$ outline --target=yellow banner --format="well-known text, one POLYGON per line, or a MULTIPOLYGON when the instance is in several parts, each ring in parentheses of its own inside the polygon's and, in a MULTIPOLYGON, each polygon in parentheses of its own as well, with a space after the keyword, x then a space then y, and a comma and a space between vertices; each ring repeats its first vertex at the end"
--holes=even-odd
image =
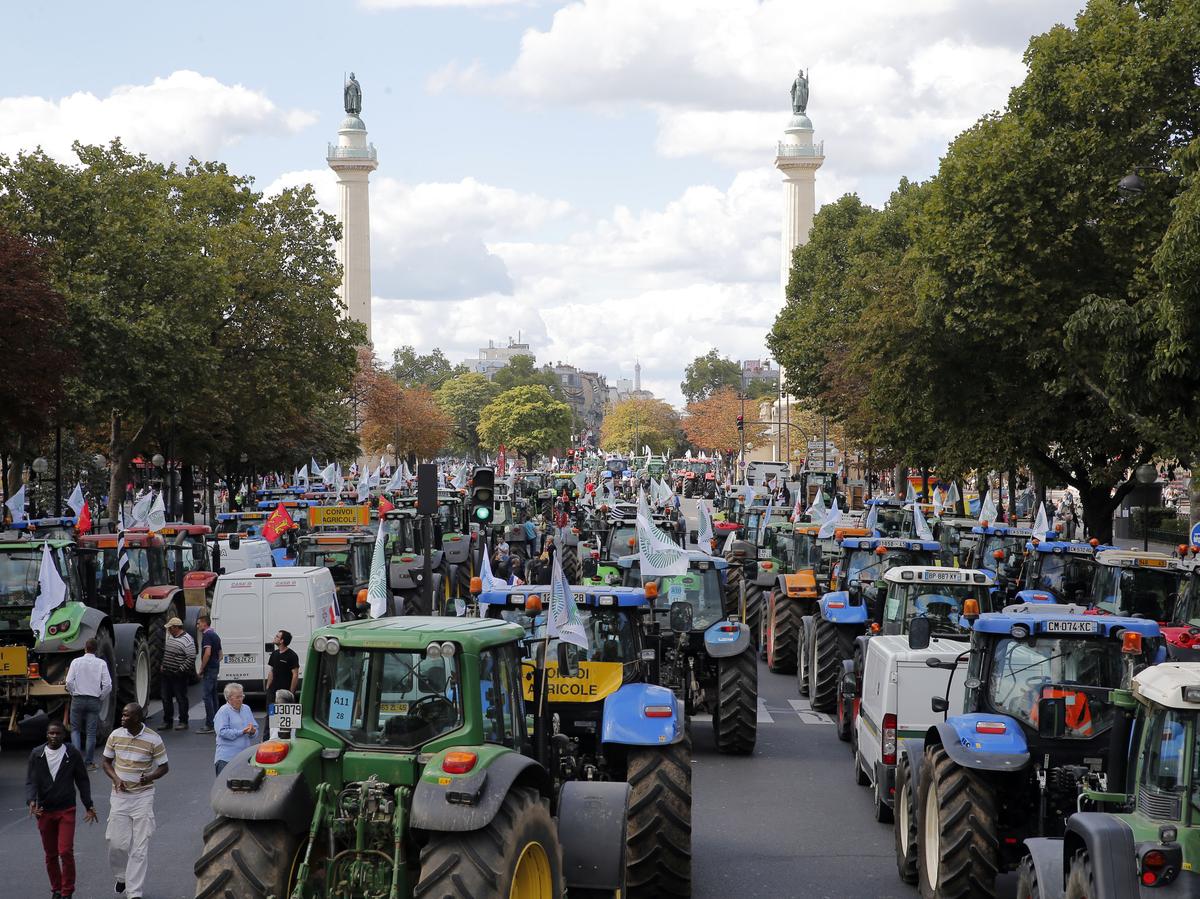
POLYGON ((370 513, 369 506, 317 506, 308 508, 309 527, 328 526, 368 526, 370 519, 370 513))
MULTIPOLYGON (((579 703, 599 701, 620 688, 623 678, 623 665, 619 662, 605 662, 581 661, 579 677, 559 677, 555 663, 548 664, 548 687, 547 698, 551 703, 574 702, 579 703)), ((534 663, 526 660, 523 664, 524 695, 527 702, 533 701, 534 663)))
POLYGON ((28 660, 26 647, 21 646, 0 647, 0 677, 26 676, 28 660))

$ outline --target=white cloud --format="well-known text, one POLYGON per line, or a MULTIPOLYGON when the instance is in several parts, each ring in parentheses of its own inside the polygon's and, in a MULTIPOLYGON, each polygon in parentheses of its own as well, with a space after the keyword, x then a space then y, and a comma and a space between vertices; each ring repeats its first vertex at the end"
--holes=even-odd
POLYGON ((372 10, 378 10, 402 8, 441 8, 464 7, 493 7, 510 6, 520 4, 527 4, 529 0, 360 0, 360 5, 364 8, 372 10))
POLYGON ((78 92, 57 100, 35 97, 0 97, 0 151, 9 154, 40 147, 59 160, 72 160, 71 142, 104 143, 119 136, 127 148, 160 159, 185 160, 191 155, 206 159, 251 135, 293 134, 316 122, 315 114, 297 109, 280 109, 264 93, 239 85, 227 85, 193 71, 179 70, 164 78, 156 78, 148 85, 121 85, 102 98, 90 92, 78 92))

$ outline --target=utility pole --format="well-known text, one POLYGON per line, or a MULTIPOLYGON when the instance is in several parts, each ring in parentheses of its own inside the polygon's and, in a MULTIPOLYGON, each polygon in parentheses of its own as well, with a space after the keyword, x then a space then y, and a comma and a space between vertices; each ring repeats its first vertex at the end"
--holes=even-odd
MULTIPOLYGON (((739 479, 738 483, 745 483, 745 445, 744 426, 739 429, 740 448, 739 461, 739 479)), ((740 417, 744 423, 744 417, 746 394, 740 391, 738 397, 741 403, 740 410, 740 417)))

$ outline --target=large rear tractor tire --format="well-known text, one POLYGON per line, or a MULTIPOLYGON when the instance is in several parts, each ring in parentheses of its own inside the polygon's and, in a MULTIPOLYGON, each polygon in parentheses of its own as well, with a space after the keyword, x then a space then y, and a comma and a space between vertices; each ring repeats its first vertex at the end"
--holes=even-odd
POLYGON ((797 636, 800 630, 801 612, 798 604, 772 590, 769 601, 770 629, 767 648, 768 669, 774 673, 789 674, 796 671, 797 651, 797 636))
POLYGON ((727 616, 731 614, 741 614, 741 585, 744 575, 740 560, 735 557, 727 556, 729 563, 726 573, 726 579, 724 597, 724 614, 727 616))
MULTIPOLYGON (((112 730, 119 723, 120 710, 124 703, 110 690, 100 704, 96 734, 97 746, 102 748, 112 730)), ((121 686, 116 675, 116 650, 112 632, 106 628, 102 628, 96 632, 95 638, 97 642, 96 656, 105 662, 110 676, 110 683, 121 686)))
POLYGON ((576 545, 564 545, 561 549, 561 562, 564 574, 567 577, 569 584, 576 585, 581 583, 581 569, 578 546, 576 545))
MULTIPOLYGON (((111 726, 119 720, 121 709, 129 703, 137 703, 145 713, 151 698, 150 686, 151 682, 149 651, 148 641, 143 628, 134 641, 132 671, 129 675, 112 678, 116 685, 115 696, 115 708, 109 706, 107 718, 111 726)), ((104 727, 106 718, 104 701, 100 713, 100 726, 104 727)), ((108 697, 113 697, 114 693, 110 692, 108 697)), ((100 736, 99 731, 97 737, 99 742, 100 736)))
POLYGON ((846 654, 842 636, 837 625, 823 618, 813 618, 815 623, 813 642, 811 646, 810 695, 812 708, 817 711, 830 712, 835 710, 837 697, 837 686, 846 654))
POLYGON ((751 644, 757 653, 763 643, 764 600, 762 587, 752 582, 745 582, 745 622, 750 630, 751 644))
POLYGON ((631 897, 676 896, 691 896, 691 759, 690 740, 686 739, 662 749, 634 749, 628 754, 627 777, 631 789, 627 828, 627 891, 631 897))
POLYGON ((148 645, 148 658, 150 669, 150 685, 151 695, 155 696, 159 695, 161 671, 165 648, 166 631, 165 624, 171 615, 169 611, 150 616, 144 623, 144 629, 146 633, 148 645))
POLYGON ((280 821, 253 821, 219 817, 205 827, 203 835, 204 845, 202 853, 193 866, 196 879, 195 899, 265 899, 269 896, 287 896, 292 866, 301 841, 280 821))
MULTIPOLYGON (((455 581, 453 595, 455 598, 470 599, 471 573, 471 568, 469 563, 464 563, 455 567, 455 581)), ((454 614, 453 609, 454 604, 450 603, 451 609, 450 614, 454 614)))
POLYGON ((1070 866, 1066 882, 1065 899, 1085 899, 1096 896, 1095 882, 1092 863, 1086 849, 1081 849, 1076 851, 1070 862, 1070 866))
POLYGON ((918 856, 919 886, 923 899, 959 899, 963 897, 994 897, 999 858, 997 831, 997 804, 993 788, 977 774, 957 765, 939 744, 926 748, 917 802, 921 838, 918 856))
POLYGON ((805 625, 802 617, 798 624, 796 643, 796 681, 798 696, 809 696, 809 672, 808 655, 810 638, 805 625))
POLYGON ((915 884, 918 878, 917 861, 918 831, 915 798, 911 786, 911 768, 907 755, 901 757, 897 768, 896 781, 896 795, 893 822, 894 841, 898 876, 904 883, 915 884))
POLYGON ((750 754, 754 750, 756 739, 758 693, 757 688, 757 661, 754 653, 750 648, 737 655, 717 660, 718 677, 716 706, 713 716, 714 738, 718 751, 724 754, 750 754))
POLYGON ((531 897, 535 899, 556 899, 563 894, 562 851, 555 826, 547 805, 532 787, 514 787, 507 795, 492 821, 483 829, 465 832, 434 832, 421 851, 420 876, 413 893, 414 897, 465 899, 486 896, 531 897))

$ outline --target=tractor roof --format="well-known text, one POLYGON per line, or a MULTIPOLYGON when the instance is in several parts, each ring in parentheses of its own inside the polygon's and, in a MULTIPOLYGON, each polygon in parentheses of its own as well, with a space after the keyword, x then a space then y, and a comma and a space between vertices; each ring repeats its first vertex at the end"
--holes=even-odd
POLYGON ((953 568, 936 566, 896 566, 884 573, 884 580, 890 583, 908 583, 993 586, 995 577, 987 570, 953 568))
POLYGON ((1200 710, 1200 669, 1200 662, 1168 662, 1152 666, 1138 673, 1133 680, 1133 694, 1144 702, 1177 709, 1200 710), (1191 700, 1185 699, 1185 688, 1193 688, 1186 693, 1195 697, 1191 700))
POLYGON ((899 509, 904 505, 903 501, 898 497, 892 496, 886 497, 877 497, 865 501, 865 506, 876 506, 899 509))
POLYGON ((1140 567, 1159 568, 1169 568, 1173 560, 1171 556, 1162 553, 1120 549, 1112 549, 1097 553, 1096 560, 1098 564, 1106 566, 1126 568, 1140 567))
POLYGON ((182 522, 168 522, 159 532, 162 536, 173 538, 180 534, 186 534, 192 536, 206 536, 212 533, 212 529, 208 525, 182 522))
POLYGON ((496 619, 462 618, 450 616, 396 616, 377 619, 365 619, 326 626, 315 632, 313 636, 335 637, 345 648, 387 649, 391 648, 424 649, 430 642, 450 640, 459 643, 465 651, 477 653, 486 648, 520 639, 525 631, 519 626, 496 619))
MULTIPOLYGON (((711 567, 718 570, 728 568, 728 562, 723 558, 706 554, 698 550, 686 550, 689 562, 689 567, 693 567, 699 570, 706 570, 711 567)), ((622 557, 616 560, 618 566, 622 568, 632 568, 634 563, 637 562, 640 570, 640 553, 634 553, 622 557)))
POLYGON ((1015 636, 1027 636, 1031 634, 1052 634, 1060 636, 1085 636, 1100 635, 1118 638, 1126 629, 1139 633, 1144 637, 1159 637, 1161 633, 1157 622, 1145 619, 1106 615, 1089 614, 1087 607, 1076 605, 1060 605, 1045 603, 1009 605, 1003 611, 983 613, 973 621, 963 620, 963 624, 978 632, 994 634, 1011 634, 1017 629, 1015 636))
MULTIPOLYGON (((571 590, 577 606, 598 607, 648 608, 649 604, 644 589, 631 587, 603 586, 573 586, 571 590)), ((522 608, 526 607, 530 598, 536 598, 541 604, 543 609, 548 609, 550 601, 550 587, 545 585, 523 585, 519 586, 497 586, 480 593, 479 600, 480 604, 522 608)))
POLYGON ((366 530, 360 529, 356 530, 336 531, 321 531, 300 536, 299 543, 306 546, 317 545, 334 545, 348 543, 355 543, 372 542, 376 539, 375 535, 366 530))
POLYGON ((40 530, 46 530, 56 528, 74 527, 77 522, 77 518, 69 516, 65 517, 50 517, 35 519, 29 519, 19 522, 14 522, 8 525, 4 530, 24 531, 32 534, 40 530))
POLYGON ((1057 534, 1053 531, 1048 531, 1044 533, 1035 532, 1032 528, 1014 527, 1003 525, 977 525, 971 529, 973 533, 983 535, 1030 539, 1034 537, 1041 539, 1049 539, 1057 534))
POLYGON ((39 549, 44 544, 48 544, 53 551, 75 544, 72 540, 58 538, 44 539, 34 538, 30 539, 0 541, 0 552, 27 551, 35 547, 39 549))
POLYGON ((1035 543, 1031 541, 1026 545, 1026 549, 1032 549, 1037 552, 1051 554, 1084 556, 1091 557, 1098 553, 1114 548, 1104 544, 1094 547, 1089 543, 1078 541, 1058 541, 1054 540, 1044 541, 1039 541, 1035 543))
POLYGON ((936 541, 927 541, 903 538, 855 537, 847 537, 842 542, 842 548, 852 550, 857 549, 872 550, 881 546, 887 549, 896 549, 937 552, 941 550, 941 544, 936 541))
POLYGON ((261 501, 257 503, 257 508, 261 510, 273 510, 281 504, 287 509, 298 508, 306 508, 310 506, 317 505, 316 501, 305 499, 281 499, 267 500, 261 501))
MULTIPOLYGON (((148 531, 126 531, 124 541, 127 548, 135 548, 158 547, 164 546, 164 541, 159 535, 148 531)), ((106 549, 117 548, 117 534, 88 534, 80 537, 78 541, 81 546, 95 548, 106 549)))
POLYGON ((268 517, 268 513, 256 511, 244 511, 242 512, 219 513, 217 517, 218 521, 236 521, 247 520, 251 521, 264 520, 268 517))

